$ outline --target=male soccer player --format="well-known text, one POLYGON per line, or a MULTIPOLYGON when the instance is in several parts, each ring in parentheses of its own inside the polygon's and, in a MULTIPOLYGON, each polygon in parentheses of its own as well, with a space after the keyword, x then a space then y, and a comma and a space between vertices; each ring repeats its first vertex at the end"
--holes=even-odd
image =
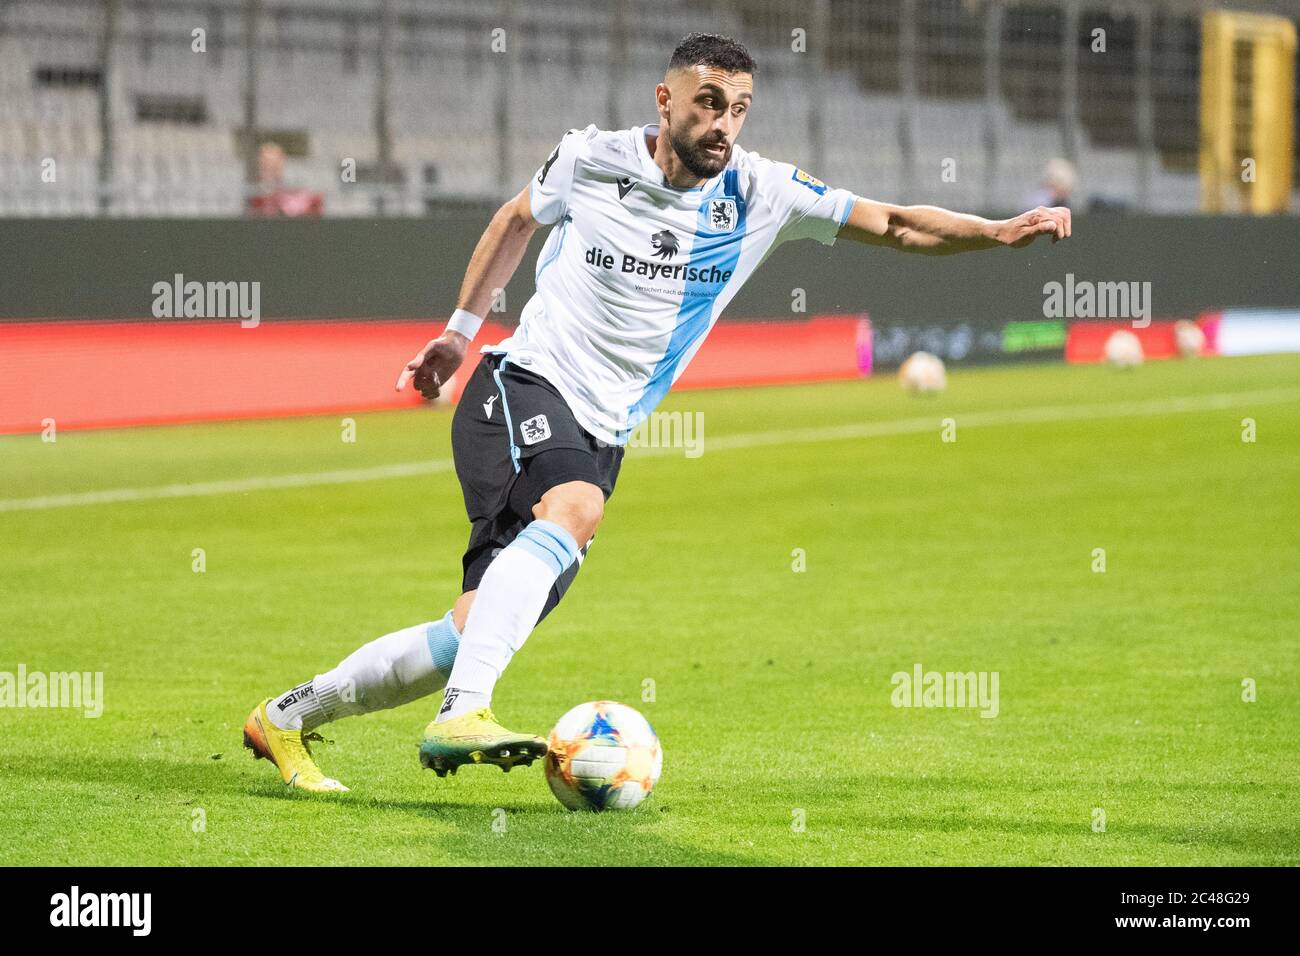
POLYGON ((569 130, 523 191, 496 212, 471 257, 455 311, 443 332, 407 363, 396 384, 399 391, 410 381, 430 399, 460 366, 497 289, 506 287, 538 226, 553 225, 535 266, 536 293, 525 306, 516 333, 484 352, 463 393, 451 424, 453 455, 472 529, 463 562, 463 592, 443 618, 390 633, 357 650, 332 670, 258 705, 245 724, 245 745, 277 765, 286 784, 315 792, 347 789, 318 769, 307 748, 316 728, 337 718, 399 706, 446 688, 440 710, 423 734, 421 763, 443 775, 466 763, 527 764, 547 752, 543 738, 502 728, 490 711, 493 688, 513 655, 572 585, 614 488, 629 433, 652 412, 690 361, 724 308, 768 253, 784 241, 809 237, 830 246, 839 238, 926 254, 947 254, 1070 236, 1069 210, 1041 208, 998 222, 927 206, 902 207, 874 201, 829 186, 791 164, 766 159, 736 144, 752 102, 755 63, 743 46, 729 38, 694 33, 679 43, 655 92, 660 123, 617 131, 569 130))

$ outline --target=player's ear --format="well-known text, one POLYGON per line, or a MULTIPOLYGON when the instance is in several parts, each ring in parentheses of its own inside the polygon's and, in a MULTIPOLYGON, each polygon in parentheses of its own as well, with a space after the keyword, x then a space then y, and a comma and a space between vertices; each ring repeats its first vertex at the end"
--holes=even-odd
POLYGON ((665 116, 670 104, 671 96, 671 90, 667 84, 666 80, 657 84, 655 91, 656 103, 661 116, 665 116))

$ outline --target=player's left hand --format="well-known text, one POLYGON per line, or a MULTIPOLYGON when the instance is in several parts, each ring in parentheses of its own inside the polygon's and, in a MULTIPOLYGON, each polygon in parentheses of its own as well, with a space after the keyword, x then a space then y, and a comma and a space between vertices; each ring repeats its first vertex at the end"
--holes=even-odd
POLYGON ((1020 247, 1030 244, 1040 235, 1051 235, 1054 242, 1071 237, 1071 211, 1066 207, 1041 207, 1041 206, 1012 218, 998 223, 994 231, 995 238, 1000 242, 1015 247, 1020 247))
POLYGON ((463 362, 469 340, 459 332, 447 331, 427 344, 403 369, 395 385, 397 391, 403 390, 412 379, 416 388, 425 398, 431 400, 438 397, 440 389, 451 377, 463 362))

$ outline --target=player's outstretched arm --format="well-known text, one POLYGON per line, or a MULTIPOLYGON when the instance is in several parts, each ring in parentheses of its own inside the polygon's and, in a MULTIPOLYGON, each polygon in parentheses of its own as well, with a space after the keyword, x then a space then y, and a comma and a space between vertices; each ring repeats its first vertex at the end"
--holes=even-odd
POLYGON ((1071 213, 1066 207, 1039 207, 1007 220, 992 220, 931 206, 899 206, 858 198, 836 237, 876 245, 886 246, 909 252, 932 255, 946 255, 1001 246, 1025 246, 1041 235, 1051 235, 1053 242, 1070 237, 1071 231, 1071 213))
MULTIPOLYGON (((457 308, 480 318, 490 309, 494 290, 504 288, 516 270, 539 223, 532 216, 528 186, 522 192, 502 206, 493 217, 472 254, 457 301, 457 308)), ((447 329, 437 338, 429 342, 401 371, 395 387, 400 392, 411 379, 421 394, 430 399, 437 398, 441 386, 462 364, 471 339, 457 330, 447 329)))

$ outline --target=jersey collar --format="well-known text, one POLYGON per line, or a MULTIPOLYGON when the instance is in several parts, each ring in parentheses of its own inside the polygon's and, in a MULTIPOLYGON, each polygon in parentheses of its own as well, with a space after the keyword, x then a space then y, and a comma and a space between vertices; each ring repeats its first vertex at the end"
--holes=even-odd
POLYGON ((643 176, 651 184, 679 194, 686 195, 696 192, 707 193, 714 189, 726 174, 731 165, 730 161, 718 174, 696 186, 688 189, 681 189, 668 183, 662 170, 657 166, 646 145, 646 135, 653 134, 657 137, 660 125, 656 123, 635 128, 636 149, 641 164, 643 176))

